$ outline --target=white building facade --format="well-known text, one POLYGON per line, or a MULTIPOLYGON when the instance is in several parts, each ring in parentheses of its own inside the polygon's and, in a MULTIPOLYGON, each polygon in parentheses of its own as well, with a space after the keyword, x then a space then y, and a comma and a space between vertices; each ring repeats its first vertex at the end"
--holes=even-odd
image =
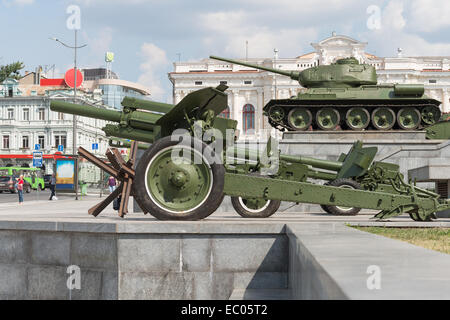
MULTIPOLYGON (((46 155, 54 155, 59 152, 58 147, 63 146, 62 155, 71 155, 76 154, 77 150, 73 150, 73 115, 50 111, 50 103, 53 99, 74 102, 74 90, 68 87, 63 78, 53 79, 48 79, 38 71, 32 73, 28 72, 19 80, 7 79, 0 84, 0 155, 11 155, 11 157, 0 158, 0 166, 11 164, 15 166, 27 165, 32 167, 32 159, 22 159, 20 155, 31 155, 34 150, 36 144, 40 144, 40 150, 46 155)), ((138 84, 120 79, 117 76, 105 79, 104 68, 82 70, 89 75, 77 92, 77 101, 100 108, 121 110, 120 103, 125 96, 130 96, 145 99, 151 94, 148 89, 138 84)), ((77 116, 77 148, 81 146, 98 156, 103 157, 109 146, 109 139, 101 129, 106 125, 107 121, 77 116), (93 150, 93 144, 98 144, 98 149, 93 150)), ((101 170, 81 158, 79 165, 79 180, 93 184, 98 183, 102 178, 101 170)), ((52 173, 55 164, 53 159, 46 159, 44 163, 46 173, 52 173)))
MULTIPOLYGON (((238 121, 238 128, 241 132, 241 136, 250 139, 260 139, 260 129, 271 129, 266 117, 263 117, 262 108, 272 99, 286 99, 296 95, 303 89, 298 82, 281 75, 210 59, 204 59, 197 62, 174 62, 174 71, 169 74, 169 78, 173 84, 174 103, 178 103, 189 93, 205 87, 215 87, 222 83, 228 86, 228 101, 229 109, 224 115, 238 121)), ((403 57, 400 49, 397 57, 391 57, 381 58, 365 52, 367 44, 346 36, 334 34, 330 37, 312 45, 315 51, 293 58, 277 58, 247 59, 248 63, 256 64, 287 71, 301 71, 319 65, 328 65, 341 58, 350 57, 355 57, 359 62, 372 65, 376 68, 378 76, 378 83, 395 83, 424 84, 427 95, 442 102, 441 109, 444 113, 450 113, 450 57, 403 57)))
MULTIPOLYGON (((0 97, 0 154, 15 156, 31 154, 35 149, 36 144, 40 144, 40 150, 46 155, 53 155, 58 152, 58 146, 64 146, 62 154, 69 155, 75 154, 72 148, 73 130, 73 116, 51 111, 49 102, 53 99, 73 101, 73 97, 60 93, 55 92, 46 96, 0 97)), ((108 140, 101 129, 107 122, 83 117, 77 117, 77 144, 91 151, 93 143, 99 143, 99 149, 91 152, 101 155, 105 153, 108 146, 108 140)), ((80 167, 80 180, 92 183, 97 182, 100 178, 100 172, 94 168, 81 162, 80 167)), ((0 159, 0 166, 11 164, 18 166, 26 164, 32 166, 32 160, 19 160, 16 156, 9 159, 0 159)), ((50 174, 53 170, 54 161, 46 159, 44 163, 46 172, 50 174)))

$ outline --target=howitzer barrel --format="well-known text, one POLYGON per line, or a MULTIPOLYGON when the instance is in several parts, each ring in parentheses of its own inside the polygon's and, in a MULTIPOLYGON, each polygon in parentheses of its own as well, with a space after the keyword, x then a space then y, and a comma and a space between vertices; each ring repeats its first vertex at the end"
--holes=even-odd
POLYGON ((98 119, 115 122, 120 122, 121 116, 121 112, 112 110, 103 109, 86 105, 80 105, 66 102, 62 101, 51 101, 50 108, 53 111, 72 114, 86 117, 98 119))
POLYGON ((153 127, 157 121, 162 117, 162 115, 143 111, 132 111, 126 114, 123 112, 99 108, 85 105, 81 105, 60 101, 52 101, 50 107, 52 111, 67 113, 92 118, 120 123, 122 124, 124 120, 132 129, 139 129, 149 131, 153 131, 153 127))
MULTIPOLYGON (((309 165, 315 168, 339 172, 343 166, 343 162, 323 160, 306 157, 283 155, 282 153, 279 157, 281 160, 292 163, 298 163, 302 164, 309 165)), ((256 150, 247 149, 239 148, 228 148, 227 151, 227 156, 242 159, 248 159, 256 161, 260 160, 260 153, 256 150)))
MULTIPOLYGON (((111 139, 109 140, 109 144, 111 147, 120 148, 131 148, 131 141, 115 138, 116 139, 111 139)), ((145 150, 147 150, 150 146, 150 144, 138 143, 138 149, 145 150)))
POLYGON ((213 59, 226 62, 249 67, 267 71, 287 76, 294 80, 298 80, 299 78, 299 74, 301 73, 294 71, 285 71, 271 68, 249 63, 244 62, 237 60, 229 59, 212 55, 210 58, 213 59))
POLYGON ((316 159, 307 157, 295 156, 284 155, 280 155, 280 159, 286 161, 286 162, 299 163, 309 165, 315 168, 323 169, 325 170, 336 171, 336 172, 340 171, 343 166, 343 162, 336 161, 332 161, 316 159))
POLYGON ((153 112, 164 113, 164 114, 169 112, 169 111, 173 109, 174 105, 154 101, 139 99, 131 97, 125 97, 122 102, 122 106, 131 108, 136 109, 142 109, 153 112))

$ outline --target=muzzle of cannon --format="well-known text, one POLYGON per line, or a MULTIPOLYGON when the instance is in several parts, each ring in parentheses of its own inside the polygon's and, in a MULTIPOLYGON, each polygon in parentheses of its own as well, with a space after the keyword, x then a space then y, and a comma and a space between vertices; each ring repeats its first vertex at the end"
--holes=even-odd
POLYGON ((102 129, 105 131, 106 135, 152 143, 155 139, 156 132, 155 131, 155 123, 164 115, 160 114, 141 111, 131 108, 124 108, 123 112, 111 110, 85 105, 74 104, 62 101, 55 100, 51 102, 50 108, 54 111, 66 113, 113 122, 119 125, 108 124, 102 129))

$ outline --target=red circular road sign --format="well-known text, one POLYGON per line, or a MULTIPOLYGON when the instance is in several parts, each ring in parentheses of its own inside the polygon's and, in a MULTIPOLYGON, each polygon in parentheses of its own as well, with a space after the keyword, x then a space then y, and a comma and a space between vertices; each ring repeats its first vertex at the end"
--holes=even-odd
MULTIPOLYGON (((75 78, 75 74, 74 69, 71 69, 67 71, 65 75, 65 81, 66 85, 72 88, 74 88, 75 78)), ((76 78, 77 84, 76 88, 80 87, 83 81, 83 76, 79 69, 77 69, 77 80, 76 78)))

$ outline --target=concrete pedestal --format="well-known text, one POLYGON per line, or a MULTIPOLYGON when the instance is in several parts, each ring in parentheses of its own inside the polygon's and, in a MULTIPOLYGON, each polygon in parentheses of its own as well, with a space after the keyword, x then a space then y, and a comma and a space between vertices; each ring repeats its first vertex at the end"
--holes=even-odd
MULTIPOLYGON (((362 232, 348 227, 347 223, 368 223, 371 215, 352 217, 335 217, 318 214, 278 214, 269 219, 244 219, 234 214, 215 214, 201 222, 162 222, 141 214, 132 214, 121 220, 110 207, 98 219, 88 215, 86 209, 98 202, 98 198, 79 201, 68 200, 36 203, 26 202, 17 213, 12 206, 0 206, 0 299, 268 299, 276 298, 313 299, 450 299, 450 256, 394 240, 362 232), (381 290, 372 290, 367 287, 368 269, 372 264, 381 267, 381 290), (80 281, 79 289, 67 285, 76 282, 77 276, 80 281), (77 267, 80 273, 73 272, 77 267)), ((450 219, 445 219, 430 223, 417 223, 406 217, 393 218, 391 224, 399 226, 450 226, 450 219)))

